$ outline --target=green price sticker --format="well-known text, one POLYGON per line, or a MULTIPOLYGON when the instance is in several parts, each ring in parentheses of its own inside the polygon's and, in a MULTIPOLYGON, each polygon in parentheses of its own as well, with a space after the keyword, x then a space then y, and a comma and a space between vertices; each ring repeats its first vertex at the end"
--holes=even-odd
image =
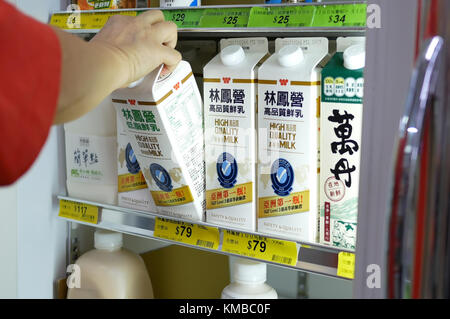
POLYGON ((166 21, 171 21, 176 24, 178 28, 195 28, 199 27, 199 23, 204 11, 205 10, 199 9, 181 9, 179 10, 164 10, 163 13, 166 21))
POLYGON ((224 28, 243 27, 247 27, 249 19, 250 12, 250 8, 232 8, 230 9, 206 9, 200 21, 200 27, 207 28, 224 28))
POLYGON ((318 7, 317 8, 313 21, 311 26, 316 27, 340 27, 345 26, 364 27, 366 24, 366 4, 350 4, 346 5, 329 5, 318 7))
POLYGON ((253 7, 251 10, 248 25, 248 27, 263 27, 267 28, 272 27, 292 27, 307 26, 310 24, 315 8, 288 6, 284 7, 253 7))

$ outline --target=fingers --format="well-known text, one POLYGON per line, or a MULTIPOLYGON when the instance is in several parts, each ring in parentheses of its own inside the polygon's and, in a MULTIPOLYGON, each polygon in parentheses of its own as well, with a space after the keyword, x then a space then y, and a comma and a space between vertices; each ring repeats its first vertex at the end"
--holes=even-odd
POLYGON ((175 48, 177 41, 177 28, 176 24, 170 21, 165 21, 163 22, 159 22, 153 25, 152 26, 152 31, 155 35, 157 39, 158 42, 163 44, 173 49, 175 48))
POLYGON ((162 57, 162 61, 167 68, 171 71, 174 69, 181 60, 182 57, 180 53, 176 50, 167 46, 162 45, 161 48, 162 57))
POLYGON ((164 20, 164 16, 161 10, 149 10, 137 16, 136 19, 142 23, 144 25, 151 25, 159 22, 163 22, 164 20))

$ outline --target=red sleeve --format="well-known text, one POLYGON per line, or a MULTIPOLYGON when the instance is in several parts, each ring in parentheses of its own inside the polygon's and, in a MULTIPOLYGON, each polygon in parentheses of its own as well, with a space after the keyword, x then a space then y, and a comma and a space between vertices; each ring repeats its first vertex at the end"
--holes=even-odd
POLYGON ((38 155, 46 140, 53 121, 58 99, 61 68, 61 51, 58 39, 54 31, 50 27, 35 20, 21 13, 9 4, 0 0, 0 135, 2 143, 0 150, 0 185, 5 185, 13 183, 28 170, 38 155))

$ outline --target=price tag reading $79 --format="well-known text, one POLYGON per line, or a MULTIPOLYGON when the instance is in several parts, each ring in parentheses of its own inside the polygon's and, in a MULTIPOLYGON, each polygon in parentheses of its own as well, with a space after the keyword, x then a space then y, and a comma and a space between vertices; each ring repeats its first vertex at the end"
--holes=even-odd
POLYGON ((299 246, 294 242, 269 238, 257 235, 243 233, 232 231, 225 231, 223 239, 222 250, 227 252, 264 260, 272 262, 294 266, 297 264, 299 246))
POLYGON ((218 228, 199 225, 185 222, 166 219, 157 217, 155 223, 154 236, 165 239, 180 242, 191 245, 203 247, 211 249, 218 249, 219 245, 220 237, 218 228))

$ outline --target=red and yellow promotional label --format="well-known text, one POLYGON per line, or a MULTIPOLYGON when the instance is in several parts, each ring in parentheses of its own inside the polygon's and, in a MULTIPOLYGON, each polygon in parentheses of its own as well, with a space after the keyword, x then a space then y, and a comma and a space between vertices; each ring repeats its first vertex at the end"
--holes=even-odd
POLYGON ((305 191, 292 193, 290 195, 282 197, 280 196, 274 196, 264 197, 259 199, 258 217, 261 218, 269 217, 280 216, 309 211, 309 190, 305 191))
POLYGON ((209 209, 221 208, 224 207, 237 205, 252 202, 253 198, 252 187, 252 181, 247 183, 237 185, 232 188, 228 189, 222 188, 210 190, 206 190, 206 208, 209 209))
POLYGON ((175 189, 170 192, 160 191, 150 191, 156 205, 159 206, 174 206, 186 204, 194 201, 193 197, 190 190, 189 186, 185 186, 175 189))
POLYGON ((118 178, 118 192, 125 192, 147 188, 147 185, 144 177, 141 171, 138 172, 140 173, 134 174, 127 174, 119 175, 118 178))

